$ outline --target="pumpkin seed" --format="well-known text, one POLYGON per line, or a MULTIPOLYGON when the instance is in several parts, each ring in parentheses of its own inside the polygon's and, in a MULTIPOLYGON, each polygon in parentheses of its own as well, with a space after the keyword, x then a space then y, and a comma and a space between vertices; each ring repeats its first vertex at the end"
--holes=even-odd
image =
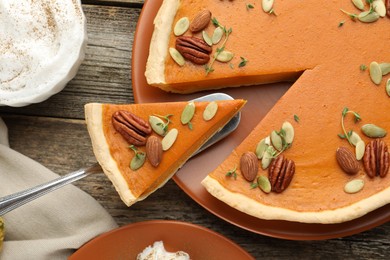
POLYGON ((130 168, 134 171, 135 171, 140 168, 144 164, 146 156, 146 154, 138 151, 131 161, 130 166, 130 168))
POLYGON ((267 145, 265 141, 266 141, 265 138, 263 139, 257 144, 255 152, 257 156, 258 159, 262 159, 263 156, 266 150, 269 145, 267 145))
POLYGON ((183 34, 188 30, 190 23, 188 17, 181 17, 176 23, 174 27, 174 34, 175 36, 179 36, 183 34))
POLYGON ((355 7, 362 11, 364 11, 364 4, 362 0, 352 0, 353 3, 355 7))
POLYGON ((372 3, 372 7, 375 11, 380 17, 385 17, 386 15, 386 8, 385 3, 381 0, 374 0, 372 3))
POLYGON ((221 52, 217 52, 214 54, 214 58, 215 57, 217 61, 224 62, 228 62, 232 60, 234 56, 234 54, 232 52, 228 51, 223 51, 221 52))
POLYGON ((287 121, 285 121, 282 125, 282 129, 284 130, 285 134, 285 141, 289 144, 291 144, 293 142, 294 136, 294 129, 292 125, 292 124, 287 121))
POLYGON ((263 155, 261 163, 262 167, 264 170, 268 168, 270 164, 273 159, 273 155, 275 152, 274 148, 272 146, 268 146, 265 153, 263 155))
POLYGON ((163 151, 166 151, 171 148, 171 147, 177 139, 178 131, 175 127, 168 132, 162 140, 162 145, 163 151))
POLYGON ((263 192, 267 193, 271 192, 271 184, 269 180, 266 176, 260 175, 262 176, 259 176, 257 180, 258 186, 263 192))
POLYGON ((265 145, 266 143, 269 147, 271 145, 271 141, 270 136, 267 136, 265 139, 265 145))
POLYGON ((264 12, 268 13, 272 10, 274 2, 274 0, 262 0, 262 8, 264 12))
POLYGON ((210 46, 214 45, 213 44, 211 37, 208 35, 206 31, 202 31, 202 36, 205 42, 210 46))
POLYGON ((382 75, 388 75, 386 74, 390 73, 390 63, 380 63, 379 65, 381 69, 382 75))
POLYGON ((387 133, 386 130, 380 127, 373 124, 366 124, 361 127, 362 132, 367 136, 373 138, 380 138, 386 136, 387 133))
POLYGON ((164 136, 166 132, 165 125, 164 121, 160 118, 156 116, 151 115, 150 117, 149 115, 149 122, 151 126, 155 133, 159 134, 160 136, 164 136))
POLYGON ((271 136, 271 140, 272 144, 276 150, 281 151, 283 147, 282 139, 280 135, 278 135, 276 131, 272 131, 271 136))
POLYGON ((189 123, 193 117, 195 112, 195 105, 193 101, 190 101, 185 107, 181 115, 181 123, 184 124, 184 125, 189 123))
POLYGON ((365 150, 365 144, 363 140, 359 140, 361 141, 358 141, 355 148, 355 152, 356 158, 357 160, 361 160, 363 158, 365 150))
POLYGON ((356 179, 349 181, 344 187, 344 191, 347 193, 351 194, 359 192, 364 186, 364 181, 360 179, 356 179))
POLYGON ((366 23, 371 23, 377 21, 379 18, 380 17, 378 13, 374 11, 370 10, 368 11, 366 11, 359 13, 357 17, 359 21, 366 23))
POLYGON ((212 119, 215 115, 218 109, 218 105, 217 102, 213 101, 206 106, 206 107, 203 113, 203 119, 206 121, 208 121, 212 119))
POLYGON ((183 56, 174 48, 170 47, 172 48, 169 48, 169 52, 172 58, 179 66, 183 66, 185 64, 185 60, 183 56))
POLYGON ((370 71, 370 77, 373 82, 378 85, 379 85, 382 79, 382 73, 381 68, 377 62, 371 62, 370 64, 370 68, 369 73, 370 71))
POLYGON ((351 142, 355 147, 360 140, 361 142, 361 137, 356 132, 352 131, 350 138, 349 138, 351 142))
POLYGON ((223 29, 221 27, 217 27, 214 31, 212 37, 212 43, 215 44, 219 43, 222 38, 223 34, 223 29))
POLYGON ((386 91, 388 96, 390 97, 390 79, 388 79, 386 83, 386 91))

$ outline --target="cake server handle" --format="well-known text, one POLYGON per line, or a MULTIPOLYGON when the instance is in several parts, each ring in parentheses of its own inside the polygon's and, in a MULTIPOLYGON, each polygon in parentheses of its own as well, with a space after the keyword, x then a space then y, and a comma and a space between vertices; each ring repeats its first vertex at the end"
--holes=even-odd
POLYGON ((80 169, 76 171, 72 172, 53 180, 19 192, 0 198, 0 217, 7 213, 21 206, 38 198, 42 196, 66 185, 81 179, 93 173, 102 172, 102 170, 99 164, 95 162, 95 164, 87 168, 80 169))

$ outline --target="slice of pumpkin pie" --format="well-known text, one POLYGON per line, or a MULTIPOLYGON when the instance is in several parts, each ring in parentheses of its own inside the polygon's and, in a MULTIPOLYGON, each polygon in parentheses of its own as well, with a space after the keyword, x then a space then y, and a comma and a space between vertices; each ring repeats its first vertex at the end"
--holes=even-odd
POLYGON ((92 103, 85 105, 85 113, 87 126, 91 139, 94 153, 104 172, 112 182, 124 203, 129 206, 145 198, 168 181, 179 168, 208 140, 235 116, 245 104, 244 100, 223 100, 207 102, 180 102, 141 104, 121 105, 92 103))
MULTIPOLYGON (((388 145, 390 141, 387 132, 390 127, 390 123, 379 113, 375 113, 376 109, 389 109, 389 100, 384 93, 377 92, 376 99, 356 99, 356 102, 348 102, 354 110, 337 105, 328 108, 334 113, 326 118, 318 118, 315 111, 301 110, 297 107, 291 110, 293 104, 281 99, 276 105, 239 146, 235 148, 222 164, 206 176, 202 183, 210 194, 234 208, 245 213, 261 219, 274 220, 285 220, 306 223, 334 224, 353 220, 390 203, 390 160, 388 145), (370 100, 377 100, 376 105, 371 104, 370 100)), ((351 95, 352 100, 359 95, 351 95)), ((303 100, 297 97, 296 101, 303 100)))

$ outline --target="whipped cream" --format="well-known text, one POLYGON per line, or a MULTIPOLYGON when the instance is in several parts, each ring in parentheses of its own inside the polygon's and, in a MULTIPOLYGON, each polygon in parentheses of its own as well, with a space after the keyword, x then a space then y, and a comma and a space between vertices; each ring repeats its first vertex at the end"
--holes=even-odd
POLYGON ((52 95, 61 91, 70 80, 74 77, 83 58, 86 45, 86 21, 79 0, 65 0, 61 1, 49 0, 41 0, 37 1, 31 0, 1 0, 0 5, 0 105, 22 106, 43 101, 52 95))
POLYGON ((162 241, 157 241, 151 246, 149 246, 145 248, 142 252, 138 254, 137 259, 138 260, 190 260, 189 256, 186 252, 182 251, 174 252, 167 252, 162 241))

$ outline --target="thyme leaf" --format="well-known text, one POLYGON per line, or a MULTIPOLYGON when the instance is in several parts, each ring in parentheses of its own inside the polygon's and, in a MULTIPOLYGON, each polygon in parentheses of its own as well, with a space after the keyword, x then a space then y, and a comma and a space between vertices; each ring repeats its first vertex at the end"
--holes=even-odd
POLYGON ((294 119, 298 124, 300 120, 300 119, 298 115, 294 114, 294 119))
POLYGON ((259 186, 257 182, 253 182, 250 184, 250 188, 253 189, 257 188, 259 186))
POLYGON ((251 4, 246 4, 246 8, 247 10, 254 9, 254 6, 251 4))
POLYGON ((246 66, 246 65, 248 61, 249 60, 247 60, 243 57, 239 57, 241 58, 241 62, 239 63, 238 67, 241 67, 239 68, 246 66))

